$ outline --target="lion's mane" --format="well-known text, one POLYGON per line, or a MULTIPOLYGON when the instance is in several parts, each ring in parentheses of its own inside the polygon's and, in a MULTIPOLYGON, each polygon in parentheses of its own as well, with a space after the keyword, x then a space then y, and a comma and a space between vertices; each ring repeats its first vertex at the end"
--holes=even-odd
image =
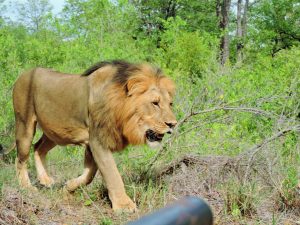
POLYGON ((99 88, 95 86, 93 92, 89 103, 89 110, 92 120, 90 126, 95 130, 94 135, 100 135, 101 144, 113 151, 121 150, 129 144, 140 144, 144 143, 144 134, 137 135, 137 127, 141 116, 136 111, 136 104, 140 104, 133 99, 137 95, 142 95, 153 85, 158 85, 162 88, 167 89, 171 96, 174 96, 175 87, 174 83, 169 79, 163 75, 161 70, 148 64, 131 64, 124 61, 113 61, 111 62, 101 62, 93 66, 84 72, 81 76, 94 76, 91 80, 92 84, 97 84, 97 80, 101 84, 107 75, 111 77, 104 82, 105 84, 99 88))

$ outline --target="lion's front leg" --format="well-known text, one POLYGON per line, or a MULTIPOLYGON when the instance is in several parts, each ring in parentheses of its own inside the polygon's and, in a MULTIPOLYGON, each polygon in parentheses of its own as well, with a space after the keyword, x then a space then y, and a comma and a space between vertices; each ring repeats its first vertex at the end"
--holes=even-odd
POLYGON ((122 179, 115 162, 113 156, 112 152, 108 149, 103 148, 98 141, 91 141, 90 145, 92 152, 94 158, 106 184, 111 202, 112 202, 112 206, 114 211, 125 211, 134 212, 136 209, 136 204, 130 199, 126 193, 122 179))

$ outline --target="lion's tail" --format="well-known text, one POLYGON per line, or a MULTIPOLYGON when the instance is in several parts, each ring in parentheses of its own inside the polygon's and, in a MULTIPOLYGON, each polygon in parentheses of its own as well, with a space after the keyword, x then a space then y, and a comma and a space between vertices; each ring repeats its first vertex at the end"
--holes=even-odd
POLYGON ((4 149, 2 145, 0 143, 0 155, 6 155, 10 153, 10 152, 16 148, 16 143, 14 142, 8 149, 4 149))

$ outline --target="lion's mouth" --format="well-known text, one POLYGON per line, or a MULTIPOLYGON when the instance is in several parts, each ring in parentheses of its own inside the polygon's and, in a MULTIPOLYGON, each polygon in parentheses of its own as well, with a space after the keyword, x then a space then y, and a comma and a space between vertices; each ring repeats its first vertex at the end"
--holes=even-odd
POLYGON ((155 131, 149 129, 149 130, 146 131, 146 136, 147 140, 151 141, 149 142, 154 142, 156 141, 161 142, 164 136, 164 134, 160 134, 155 132, 155 131))

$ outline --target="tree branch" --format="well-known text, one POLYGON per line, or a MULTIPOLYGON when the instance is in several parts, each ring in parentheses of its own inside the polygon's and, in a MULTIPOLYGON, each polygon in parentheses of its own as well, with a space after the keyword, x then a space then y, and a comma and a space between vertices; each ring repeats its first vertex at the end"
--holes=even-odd
POLYGON ((247 183, 246 182, 250 174, 250 169, 251 167, 255 156, 263 146, 264 146, 278 138, 284 136, 289 133, 295 131, 300 131, 300 126, 298 123, 297 125, 289 127, 280 131, 272 136, 262 141, 261 143, 257 144, 247 151, 243 152, 239 157, 240 158, 239 160, 246 154, 252 153, 248 161, 247 166, 243 180, 243 183, 247 183))
MULTIPOLYGON (((222 110, 227 111, 236 111, 247 112, 268 117, 269 118, 274 118, 275 116, 269 112, 257 108, 245 107, 238 107, 224 106, 220 106, 214 108, 203 110, 196 112, 193 111, 193 106, 191 109, 189 114, 188 114, 179 121, 174 129, 174 131, 170 137, 162 144, 157 153, 152 159, 146 166, 147 170, 145 171, 150 171, 153 166, 159 157, 167 150, 167 146, 171 144, 172 143, 174 139, 178 137, 178 131, 179 127, 180 127, 192 117, 197 115, 209 113, 222 110)), ((196 129, 199 126, 195 126, 196 129)))

